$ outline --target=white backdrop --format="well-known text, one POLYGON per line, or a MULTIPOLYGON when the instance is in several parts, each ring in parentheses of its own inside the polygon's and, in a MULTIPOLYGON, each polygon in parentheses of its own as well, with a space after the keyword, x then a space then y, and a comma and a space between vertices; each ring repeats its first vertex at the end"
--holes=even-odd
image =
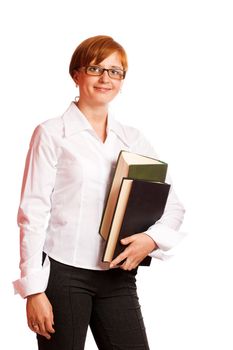
MULTIPOLYGON (((126 48, 129 58, 129 71, 121 94, 112 106, 121 122, 139 127, 151 141, 161 158, 168 162, 175 188, 187 211, 182 230, 188 232, 188 236, 178 248, 174 257, 167 262, 153 261, 151 268, 141 268, 138 277, 138 287, 148 335, 152 350, 197 350, 216 349, 233 350, 232 331, 233 300, 232 273, 232 163, 232 129, 229 122, 232 117, 233 69, 232 35, 233 31, 231 1, 186 0, 118 1, 105 0, 93 1, 8 0, 0 4, 1 65, 0 69, 1 99, 0 107, 1 123, 0 134, 1 148, 1 242, 0 265, 0 315, 1 343, 5 344, 4 349, 35 350, 36 346, 34 335, 27 328, 25 314, 25 301, 13 295, 11 281, 19 277, 18 263, 19 257, 16 217, 25 158, 31 134, 37 124, 62 113, 76 94, 75 88, 68 74, 69 61, 75 47, 84 39, 92 35, 103 34, 111 35, 126 48)), ((86 349, 92 350, 96 347, 89 332, 86 349)))

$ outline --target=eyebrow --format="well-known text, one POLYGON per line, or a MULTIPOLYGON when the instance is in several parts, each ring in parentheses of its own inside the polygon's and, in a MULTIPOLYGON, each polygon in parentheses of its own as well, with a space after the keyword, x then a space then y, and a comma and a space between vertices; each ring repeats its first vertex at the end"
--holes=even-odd
MULTIPOLYGON (((112 65, 114 66, 110 66, 109 69, 115 69, 113 68, 123 70, 125 69, 122 67, 116 66, 112 65)), ((97 64, 92 66, 98 66, 102 68, 106 68, 100 64, 97 64)))
POLYGON ((123 67, 115 66, 111 66, 111 68, 114 68, 123 70, 123 67))

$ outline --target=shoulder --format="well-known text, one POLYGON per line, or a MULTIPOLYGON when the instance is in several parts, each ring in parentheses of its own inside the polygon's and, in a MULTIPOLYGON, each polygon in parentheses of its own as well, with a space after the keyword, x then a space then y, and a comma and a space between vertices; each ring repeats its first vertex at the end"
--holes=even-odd
POLYGON ((41 131, 47 133, 51 136, 62 136, 64 132, 64 124, 62 116, 58 117, 57 117, 46 120, 43 122, 38 126, 41 131))
POLYGON ((111 125, 114 132, 121 138, 124 143, 131 147, 132 146, 139 141, 142 136, 141 132, 136 128, 132 126, 124 124, 114 119, 111 120, 111 125))
POLYGON ((62 115, 61 117, 57 117, 48 119, 42 122, 36 126, 34 130, 30 141, 30 145, 31 147, 35 147, 43 145, 43 144, 51 147, 56 146, 59 142, 60 144, 59 139, 63 138, 64 130, 63 122, 62 115))
POLYGON ((146 155, 151 157, 155 157, 157 158, 158 156, 154 149, 153 145, 151 143, 141 130, 138 129, 132 126, 131 126, 115 121, 116 125, 117 125, 116 129, 118 133, 118 136, 122 138, 125 143, 129 147, 130 151, 137 153, 146 155))
POLYGON ((64 131, 64 126, 63 115, 56 117, 47 119, 43 121, 35 127, 33 134, 33 137, 40 138, 48 137, 49 138, 59 137, 63 137, 64 131))

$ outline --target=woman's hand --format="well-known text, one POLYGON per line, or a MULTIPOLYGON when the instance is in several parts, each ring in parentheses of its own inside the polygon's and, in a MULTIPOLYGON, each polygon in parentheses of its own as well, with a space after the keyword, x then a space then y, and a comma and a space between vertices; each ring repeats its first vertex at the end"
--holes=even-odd
POLYGON ((32 295, 27 297, 27 307, 26 305, 27 315, 28 325, 31 330, 49 339, 52 338, 50 334, 55 332, 53 326, 54 324, 52 307, 45 293, 40 293, 32 295))
POLYGON ((155 249, 159 248, 151 237, 144 233, 138 233, 125 238, 121 240, 122 245, 127 245, 124 251, 117 256, 111 263, 109 268, 112 268, 124 261, 124 263, 119 266, 122 269, 127 270, 131 270, 137 267, 142 260, 150 253, 155 249))

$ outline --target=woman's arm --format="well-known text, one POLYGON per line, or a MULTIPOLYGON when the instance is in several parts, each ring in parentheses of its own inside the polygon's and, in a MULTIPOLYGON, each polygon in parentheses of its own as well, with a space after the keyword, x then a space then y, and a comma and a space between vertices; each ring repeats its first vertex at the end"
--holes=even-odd
POLYGON ((49 260, 47 257, 42 265, 42 259, 43 249, 46 233, 46 225, 51 209, 51 196, 54 186, 56 174, 56 156, 51 138, 43 126, 39 126, 35 130, 32 137, 26 161, 22 187, 21 198, 18 213, 18 224, 20 228, 20 262, 21 278, 13 283, 14 284, 15 292, 20 294, 23 298, 27 297, 27 314, 28 324, 31 330, 44 336, 50 340, 50 333, 54 333, 53 322, 53 315, 52 306, 44 292, 47 286, 50 268, 49 260))
MULTIPOLYGON (((161 218, 145 232, 130 236, 121 241, 121 243, 127 245, 124 251, 115 259, 111 263, 110 267, 113 267, 125 260, 125 261, 120 267, 124 269, 134 269, 148 254, 152 257, 163 259, 165 255, 164 253, 174 247, 184 237, 183 233, 179 232, 179 229, 183 221, 185 210, 174 191, 169 174, 166 179, 167 183, 171 184, 171 186, 164 212, 161 218)), ((141 135, 140 136, 130 149, 133 152, 159 159, 149 142, 141 135)))
POLYGON ((47 285, 49 273, 49 261, 47 258, 42 267, 42 255, 46 232, 47 221, 51 210, 51 196, 54 186, 56 174, 56 156, 53 143, 50 136, 43 125, 39 125, 35 130, 32 137, 26 161, 22 187, 21 198, 18 213, 18 224, 20 228, 20 262, 21 278, 14 282, 15 292, 20 294, 23 297, 44 291, 47 285))

